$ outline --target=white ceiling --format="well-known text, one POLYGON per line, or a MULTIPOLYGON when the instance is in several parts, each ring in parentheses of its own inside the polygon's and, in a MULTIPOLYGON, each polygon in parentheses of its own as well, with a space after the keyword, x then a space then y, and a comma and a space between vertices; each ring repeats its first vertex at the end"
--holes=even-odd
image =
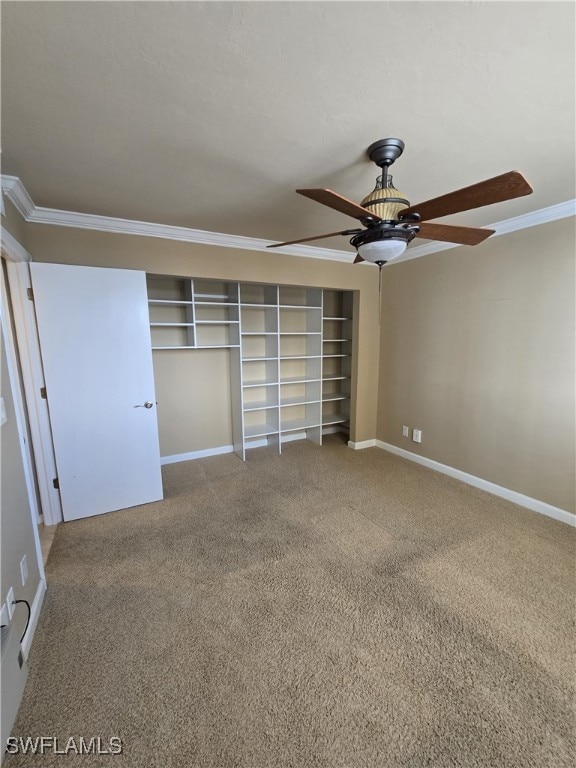
MULTIPOLYGON (((378 170, 365 156, 367 145, 388 135, 403 138, 407 149, 393 168, 395 184, 414 203, 516 168, 522 171, 535 188, 535 195, 452 217, 445 221, 482 226, 575 197, 575 5, 567 2, 11 2, 2 2, 2 173, 20 176, 37 205, 283 241, 353 226, 354 221, 293 193, 297 187, 328 187, 358 201, 371 189, 378 170)), ((317 244, 345 249, 345 238, 317 244)))

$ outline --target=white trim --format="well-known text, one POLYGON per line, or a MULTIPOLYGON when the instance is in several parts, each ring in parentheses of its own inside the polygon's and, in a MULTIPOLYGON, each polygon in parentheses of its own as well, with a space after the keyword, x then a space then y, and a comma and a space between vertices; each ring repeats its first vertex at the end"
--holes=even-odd
POLYGON ((26 427, 26 414, 21 391, 18 367, 18 361, 11 320, 8 311, 7 290, 6 292, 3 269, 0 273, 0 319, 2 327, 2 340, 5 345, 8 373, 14 403, 15 415, 19 440, 32 526, 38 571, 41 578, 45 578, 38 528, 39 512, 34 479, 35 478, 34 469, 26 427))
MULTIPOLYGON (((3 191, 27 222, 116 233, 155 237, 215 246, 337 261, 352 264, 354 252, 304 245, 293 245, 271 250, 267 246, 271 244, 268 240, 160 224, 35 206, 19 177, 1 175, 0 179, 3 191)), ((496 230, 493 237, 529 227, 553 221, 574 215, 576 206, 574 199, 486 226, 496 230)), ((432 242, 424 245, 409 248, 403 256, 394 263, 399 263, 437 252, 461 246, 457 244, 432 242)))
MULTIPOLYGON (((183 462, 211 456, 224 454, 234 452, 234 445, 226 445, 208 449, 204 449, 191 452, 161 457, 161 465, 183 462)), ((289 433, 281 438, 283 443, 299 440, 306 439, 306 432, 289 433)), ((252 441, 246 444, 246 449, 260 447, 264 447, 269 444, 266 438, 252 441)), ((343 430, 337 425, 333 427, 327 427, 323 429, 323 434, 332 434, 343 430)))
MULTIPOLYGON (((576 215, 576 198, 564 202, 515 217, 484 226, 489 229, 495 229, 495 233, 490 237, 492 238, 509 233, 576 215)), ((394 264, 428 255, 434 253, 444 251, 461 246, 457 244, 434 241, 424 245, 409 248, 403 256, 396 260, 394 264)))
POLYGON ((0 175, 2 191, 19 212, 24 219, 29 220, 29 218, 34 212, 35 206, 25 187, 19 177, 4 175, 0 175))
POLYGON ((44 578, 41 578, 38 585, 31 607, 29 623, 21 645, 22 652, 27 659, 40 615, 44 597, 46 590, 46 582, 44 578))
POLYGON ((572 526, 576 526, 576 515, 564 510, 520 493, 495 484, 452 467, 379 440, 375 440, 376 447, 377 447, 441 473, 448 475, 467 484, 475 487, 533 511, 555 519, 572 526))
POLYGON ((376 439, 369 439, 371 440, 366 440, 358 442, 348 441, 347 445, 354 450, 359 450, 376 446, 376 439))
POLYGON ((160 464, 164 465, 176 463, 193 460, 210 456, 223 454, 233 452, 234 448, 231 444, 208 449, 204 449, 191 452, 161 457, 160 464))
POLYGON ((31 285, 29 264, 21 262, 17 263, 9 262, 7 266, 8 280, 13 311, 14 329, 19 350, 21 372, 29 418, 30 433, 34 457, 37 483, 45 525, 53 525, 63 520, 59 491, 54 488, 53 479, 58 476, 54 454, 50 418, 46 400, 42 399, 40 391, 45 385, 34 306, 27 296, 27 290, 31 285))
POLYGON ((268 240, 234 235, 155 223, 132 220, 38 207, 26 218, 28 222, 124 234, 154 237, 222 247, 321 259, 326 259, 352 263, 355 253, 303 245, 286 246, 272 250, 266 247, 272 243, 268 240))
POLYGON ((28 262, 32 260, 31 256, 25 248, 3 227, 0 228, 1 246, 2 253, 8 261, 15 262, 28 262))

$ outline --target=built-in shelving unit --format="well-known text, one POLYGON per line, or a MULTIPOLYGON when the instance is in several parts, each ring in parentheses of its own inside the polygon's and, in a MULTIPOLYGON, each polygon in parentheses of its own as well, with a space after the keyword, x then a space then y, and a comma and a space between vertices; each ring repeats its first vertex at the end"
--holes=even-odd
POLYGON ((322 421, 323 427, 348 424, 350 416, 350 403, 352 360, 352 339, 353 335, 352 292, 323 290, 323 335, 322 339, 323 353, 322 408, 322 421))
POLYGON ((284 442, 305 437, 321 445, 324 432, 347 427, 349 422, 352 345, 352 292, 316 288, 240 283, 149 275, 148 286, 152 350, 179 349, 230 349, 231 405, 234 450, 244 460, 250 447, 268 444, 276 447, 280 453, 284 442))
POLYGON ((171 349, 203 349, 239 347, 239 320, 238 283, 151 275, 148 279, 148 298, 152 344, 152 350, 171 349))

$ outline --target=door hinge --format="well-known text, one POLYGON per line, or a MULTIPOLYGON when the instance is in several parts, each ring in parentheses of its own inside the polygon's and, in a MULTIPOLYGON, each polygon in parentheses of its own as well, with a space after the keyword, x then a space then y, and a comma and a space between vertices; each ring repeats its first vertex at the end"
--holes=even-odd
POLYGON ((40 394, 41 398, 46 400, 47 398, 47 392, 46 387, 41 387, 40 390, 40 394))
POLYGON ((54 478, 53 481, 53 485, 54 489, 58 489, 59 491, 60 485, 59 487, 59 482, 58 478, 54 478))
POLYGON ((30 286, 28 289, 27 287, 27 296, 29 300, 34 301, 34 295, 33 290, 30 286))

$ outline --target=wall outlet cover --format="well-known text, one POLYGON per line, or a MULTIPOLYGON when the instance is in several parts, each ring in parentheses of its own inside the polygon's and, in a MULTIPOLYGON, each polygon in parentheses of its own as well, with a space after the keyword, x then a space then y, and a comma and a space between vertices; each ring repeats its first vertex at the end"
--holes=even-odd
POLYGON ((28 579, 28 575, 27 556, 25 555, 21 558, 20 564, 21 580, 22 586, 25 586, 28 579))
POLYGON ((409 437, 410 433, 410 429, 409 426, 403 426, 402 429, 402 435, 405 437, 409 437))
POLYGON ((412 435, 412 439, 414 442, 421 443, 422 441, 422 434, 421 430, 417 429, 414 429, 412 435))

